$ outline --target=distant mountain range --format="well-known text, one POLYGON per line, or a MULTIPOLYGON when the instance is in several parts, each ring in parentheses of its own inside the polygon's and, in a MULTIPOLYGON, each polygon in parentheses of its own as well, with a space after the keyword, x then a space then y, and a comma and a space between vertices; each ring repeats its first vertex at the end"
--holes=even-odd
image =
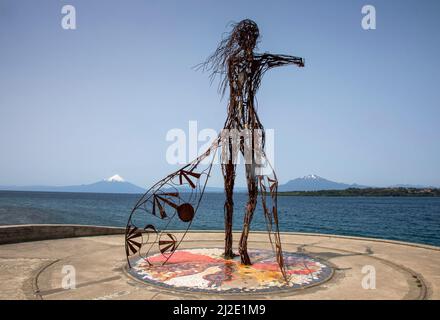
POLYGON ((307 191, 330 190, 343 190, 349 188, 367 188, 367 186, 360 185, 356 184, 350 184, 340 183, 328 180, 313 174, 291 180, 284 184, 278 186, 278 190, 282 192, 287 191, 307 191))
MULTIPOLYGON (((63 192, 110 193, 121 193, 140 194, 145 192, 145 189, 126 181, 120 175, 115 175, 107 179, 90 184, 67 186, 0 186, 0 190, 21 191, 63 192)), ((357 184, 349 184, 331 181, 313 174, 291 180, 284 184, 279 185, 278 191, 282 192, 293 191, 309 191, 332 190, 344 190, 350 188, 360 188, 358 189, 370 188, 371 187, 357 184)), ((402 184, 390 186, 392 188, 424 188, 428 186, 402 184)), ((208 193, 223 193, 223 187, 213 187, 207 186, 205 190, 208 193)), ((238 193, 246 192, 247 188, 243 187, 235 187, 234 191, 238 193)), ((184 186, 176 188, 181 192, 191 191, 189 187, 184 186)))
POLYGON ((92 193, 132 193, 137 194, 144 193, 146 190, 129 182, 126 182, 120 175, 115 175, 107 179, 90 184, 79 185, 69 186, 0 186, 0 190, 27 191, 55 192, 76 192, 83 193, 81 192, 92 193))

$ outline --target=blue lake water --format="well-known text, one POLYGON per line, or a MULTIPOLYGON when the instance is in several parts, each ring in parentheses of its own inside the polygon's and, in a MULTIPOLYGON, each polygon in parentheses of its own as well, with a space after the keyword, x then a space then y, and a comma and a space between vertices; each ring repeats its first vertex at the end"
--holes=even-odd
MULTIPOLYGON (((372 237, 422 243, 440 246, 440 198, 384 197, 278 197, 280 225, 281 231, 320 233, 372 237)), ((0 225, 13 224, 36 224, 40 223, 85 224, 115 226, 125 226, 130 211, 140 195, 118 194, 20 192, 0 192, 0 225)), ((192 229, 223 229, 223 194, 207 193, 204 197, 194 222, 192 229)), ((235 197, 234 229, 241 229, 247 195, 238 193, 235 197)), ((251 226, 253 230, 265 230, 265 223, 261 209, 257 209, 251 226)))

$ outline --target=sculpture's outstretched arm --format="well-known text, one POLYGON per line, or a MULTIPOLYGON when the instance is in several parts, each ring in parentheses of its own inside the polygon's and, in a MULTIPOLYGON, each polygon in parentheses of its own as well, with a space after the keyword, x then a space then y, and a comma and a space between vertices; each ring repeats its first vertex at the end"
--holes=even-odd
POLYGON ((265 71, 274 67, 284 66, 287 65, 292 65, 290 64, 296 65, 299 67, 304 67, 305 65, 305 60, 302 58, 288 55, 284 55, 264 53, 264 54, 259 55, 257 56, 260 61, 262 67, 264 71, 265 71))

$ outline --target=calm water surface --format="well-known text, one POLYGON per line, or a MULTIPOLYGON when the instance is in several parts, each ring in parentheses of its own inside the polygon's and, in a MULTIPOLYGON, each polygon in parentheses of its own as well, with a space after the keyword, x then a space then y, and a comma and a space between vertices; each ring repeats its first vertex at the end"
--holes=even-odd
MULTIPOLYGON (((278 199, 281 231, 324 233, 382 238, 422 243, 440 246, 440 198, 380 197, 283 197, 278 199)), ((11 224, 35 224, 40 223, 85 224, 115 226, 125 226, 130 210, 138 199, 140 195, 118 194, 56 193, 34 192, 0 192, 0 225, 11 224)), ((223 194, 210 193, 205 195, 194 222, 192 229, 223 229, 223 194)), ((246 199, 246 194, 235 194, 234 229, 241 229, 246 199)), ((265 230, 264 218, 260 208, 255 214, 252 224, 252 230, 265 230)))

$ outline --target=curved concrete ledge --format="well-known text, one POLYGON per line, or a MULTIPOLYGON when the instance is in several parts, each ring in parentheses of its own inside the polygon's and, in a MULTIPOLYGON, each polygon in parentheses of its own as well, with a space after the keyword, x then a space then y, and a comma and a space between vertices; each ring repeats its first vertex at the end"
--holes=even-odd
MULTIPOLYGON (((422 248, 440 251, 440 247, 426 244, 410 242, 380 238, 365 237, 357 236, 349 236, 333 234, 320 233, 286 232, 280 232, 280 235, 287 235, 285 236, 294 235, 307 237, 315 237, 319 236, 320 237, 337 238, 344 239, 359 240, 375 242, 379 242, 393 244, 409 246, 422 248)), ((218 233, 222 231, 216 230, 188 230, 187 233, 218 233)), ((251 233, 258 234, 267 234, 267 231, 251 231, 251 233)), ((185 232, 185 230, 172 230, 175 232, 185 232)), ((240 232, 237 230, 233 230, 234 233, 240 232)))
MULTIPOLYGON (((0 226, 0 244, 16 243, 34 241, 48 240, 88 236, 112 235, 125 233, 125 228, 119 227, 88 225, 46 224, 26 224, 22 225, 8 225, 0 226)), ((300 236, 337 238, 378 242, 410 246, 440 251, 440 247, 431 245, 387 239, 355 236, 349 236, 333 234, 317 233, 287 232, 280 232, 281 235, 296 235, 300 236)), ((188 230, 187 233, 217 233, 222 232, 221 230, 188 230)), ((255 234, 266 234, 266 231, 251 231, 255 234)), ((173 230, 173 232, 185 232, 185 230, 173 230)), ((233 233, 240 232, 234 229, 233 233)))
POLYGON ((72 225, 50 224, 41 224, 37 225, 14 225, 0 226, 0 244, 5 244, 25 242, 34 241, 47 240, 68 238, 88 236, 94 236, 109 235, 122 234, 125 232, 125 228, 85 225, 72 225))

